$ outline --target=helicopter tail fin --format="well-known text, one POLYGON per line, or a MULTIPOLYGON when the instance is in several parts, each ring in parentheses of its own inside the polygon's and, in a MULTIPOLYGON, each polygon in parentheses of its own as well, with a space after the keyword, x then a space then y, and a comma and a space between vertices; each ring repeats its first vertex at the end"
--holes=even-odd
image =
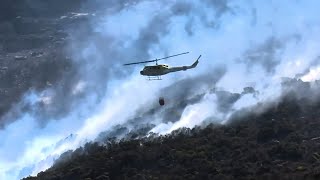
POLYGON ((195 68, 199 62, 200 57, 201 59, 201 54, 197 59, 191 66, 191 68, 195 68))

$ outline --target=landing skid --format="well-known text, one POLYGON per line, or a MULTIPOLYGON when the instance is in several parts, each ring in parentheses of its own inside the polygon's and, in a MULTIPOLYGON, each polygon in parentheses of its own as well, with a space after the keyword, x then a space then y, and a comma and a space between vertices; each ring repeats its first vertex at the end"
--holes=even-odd
POLYGON ((162 80, 161 77, 162 76, 148 76, 148 80, 151 80, 149 81, 154 80, 162 80))

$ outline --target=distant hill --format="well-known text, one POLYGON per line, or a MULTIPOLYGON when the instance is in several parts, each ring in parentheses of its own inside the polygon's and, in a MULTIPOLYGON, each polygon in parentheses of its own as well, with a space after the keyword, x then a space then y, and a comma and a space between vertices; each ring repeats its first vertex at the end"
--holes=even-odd
POLYGON ((41 90, 54 85, 59 81, 64 74, 73 72, 71 59, 66 51, 70 36, 67 30, 70 26, 74 26, 88 21, 86 16, 77 16, 77 13, 81 12, 84 0, 69 1, 39 0, 5 0, 1 2, 0 11, 0 89, 0 130, 9 123, 7 118, 3 116, 18 102, 19 102, 24 94, 31 89, 41 90))
POLYGON ((61 14, 75 10, 79 10, 82 4, 83 3, 87 1, 85 0, 75 0, 71 1, 57 0, 30 0, 32 1, 26 0, 4 0, 1 2, 0 11, 0 21, 4 21, 4 20, 8 21, 13 19, 17 17, 17 16, 28 17, 45 17, 61 15, 61 14))

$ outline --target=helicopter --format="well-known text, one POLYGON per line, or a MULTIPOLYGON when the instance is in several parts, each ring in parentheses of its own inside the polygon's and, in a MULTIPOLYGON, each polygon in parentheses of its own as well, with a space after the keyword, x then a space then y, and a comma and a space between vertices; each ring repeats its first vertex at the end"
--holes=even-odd
POLYGON ((184 71, 190 69, 195 68, 199 62, 201 55, 197 58, 197 59, 192 65, 188 66, 169 67, 168 65, 162 64, 158 64, 158 61, 181 55, 187 54, 190 52, 185 52, 183 53, 177 54, 165 57, 158 59, 151 60, 147 61, 136 62, 124 64, 122 64, 126 66, 130 65, 143 64, 145 63, 156 62, 156 65, 149 66, 145 66, 140 72, 140 75, 147 76, 148 76, 148 80, 161 80, 161 76, 166 74, 175 72, 180 71, 184 71))

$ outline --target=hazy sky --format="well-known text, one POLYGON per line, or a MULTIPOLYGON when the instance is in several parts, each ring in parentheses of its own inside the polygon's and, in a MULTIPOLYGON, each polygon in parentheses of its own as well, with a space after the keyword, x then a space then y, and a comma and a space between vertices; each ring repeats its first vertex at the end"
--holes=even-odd
MULTIPOLYGON (((78 147, 82 142, 95 139, 99 132, 110 129, 113 125, 125 124, 128 119, 133 118, 141 107, 147 108, 155 105, 162 88, 170 86, 183 79, 191 79, 185 83, 181 83, 170 92, 175 96, 182 92, 187 91, 191 93, 205 92, 214 87, 235 93, 241 93, 244 87, 251 86, 260 92, 258 99, 248 95, 241 98, 233 104, 233 108, 238 109, 279 95, 281 78, 298 76, 305 81, 312 81, 320 76, 319 56, 320 40, 320 18, 318 14, 319 1, 285 0, 280 1, 262 0, 209 0, 145 1, 141 0, 131 1, 96 1, 105 5, 105 12, 90 16, 90 26, 71 30, 70 35, 72 39, 68 51, 79 71, 68 92, 62 87, 56 87, 40 92, 28 92, 20 104, 29 103, 33 108, 0 131, 0 179, 17 179, 32 173, 33 175, 51 166, 53 159, 58 157, 64 151, 78 147), (147 81, 138 74, 143 66, 123 67, 123 63, 153 59, 190 50, 189 54, 170 59, 162 62, 174 66, 192 64, 200 54, 202 54, 198 68, 164 76, 162 81, 147 81), (70 110, 60 117, 50 113, 43 116, 35 104, 41 100, 49 110, 60 106, 62 97, 68 99, 66 103, 70 110), (72 133, 78 135, 56 147, 57 142, 72 133)), ((226 120, 226 114, 218 110, 218 95, 207 93, 200 102, 186 107, 180 120, 176 122, 162 122, 160 114, 150 121, 156 125, 154 132, 166 133, 183 126, 192 127, 215 115, 215 119, 226 120)))

